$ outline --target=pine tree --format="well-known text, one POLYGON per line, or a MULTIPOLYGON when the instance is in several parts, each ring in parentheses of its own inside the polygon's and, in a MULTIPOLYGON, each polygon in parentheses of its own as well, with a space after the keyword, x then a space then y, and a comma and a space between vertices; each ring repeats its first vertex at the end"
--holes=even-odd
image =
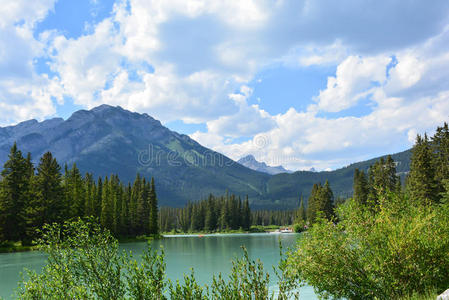
POLYGON ((158 204, 155 186, 154 178, 151 178, 151 183, 149 195, 149 210, 150 208, 149 215, 149 234, 159 234, 159 228, 158 223, 159 219, 158 214, 158 204))
POLYGON ((245 230, 249 230, 251 225, 251 213, 249 204, 248 195, 247 195, 243 203, 243 221, 242 228, 245 230))
POLYGON ((11 149, 8 157, 8 161, 5 162, 3 171, 1 173, 2 180, 0 190, 0 239, 16 241, 27 239, 26 234, 26 215, 25 211, 28 205, 28 198, 30 186, 30 167, 28 162, 24 159, 20 150, 19 151, 15 142, 11 149))
POLYGON ((449 179, 449 128, 448 123, 445 122, 443 126, 437 128, 435 135, 432 137, 431 142, 432 153, 434 154, 434 160, 433 164, 435 171, 435 179, 437 186, 437 191, 439 195, 445 191, 444 185, 444 181, 449 179))
POLYGON ((143 177, 141 186, 138 190, 138 194, 136 194, 136 216, 137 234, 141 235, 148 233, 149 223, 149 188, 150 190, 149 183, 143 177))
POLYGON ((128 205, 130 201, 131 197, 131 186, 129 182, 128 185, 123 195, 122 201, 121 203, 120 224, 120 231, 121 235, 125 236, 129 234, 129 225, 130 227, 129 220, 129 210, 128 205))
POLYGON ((139 227, 137 215, 137 210, 138 200, 141 196, 142 190, 142 180, 140 176, 140 174, 137 174, 134 182, 132 186, 131 199, 129 206, 129 215, 131 226, 131 232, 136 235, 139 231, 139 227))
POLYGON ((313 223, 314 223, 316 216, 316 212, 318 211, 319 207, 318 198, 318 194, 321 187, 321 184, 314 184, 312 188, 311 193, 308 200, 308 204, 306 213, 308 222, 313 223))
POLYGON ((296 217, 294 222, 297 223, 302 223, 306 221, 306 212, 303 199, 303 198, 302 194, 300 200, 300 205, 296 213, 296 217))
POLYGON ((427 135, 424 135, 424 138, 418 135, 414 146, 412 150, 412 154, 409 174, 407 178, 407 189, 413 199, 420 202, 429 202, 429 203, 437 201, 438 197, 438 187, 435 178, 435 170, 433 166, 433 154, 427 135))
POLYGON ((217 224, 216 207, 215 209, 214 199, 212 195, 209 195, 209 198, 207 202, 205 220, 205 226, 204 226, 206 231, 212 231, 216 229, 217 224))
POLYGON ((330 187, 328 180, 326 180, 325 184, 322 189, 323 212, 324 212, 327 219, 330 220, 334 215, 334 210, 333 199, 334 201, 333 193, 330 187))
POLYGON ((35 229, 41 228, 46 223, 59 222, 63 221, 62 214, 64 208, 62 178, 61 179, 60 167, 56 160, 49 151, 41 157, 40 162, 37 168, 37 173, 33 181, 32 196, 27 211, 28 221, 27 223, 30 237, 34 234, 35 229))
POLYGON ((68 203, 70 217, 81 217, 84 215, 85 207, 85 194, 83 180, 82 176, 79 170, 75 164, 73 164, 72 169, 68 170, 64 170, 69 173, 65 177, 65 181, 67 181, 65 185, 66 195, 66 200, 68 203))
POLYGON ((354 172, 353 194, 353 197, 355 201, 361 204, 365 205, 367 202, 369 190, 367 179, 365 173, 362 171, 360 171, 356 168, 354 172))
POLYGON ((86 216, 94 216, 95 214, 95 198, 96 192, 95 185, 93 179, 92 174, 88 173, 87 172, 84 178, 84 184, 85 188, 84 189, 86 193, 86 202, 84 214, 86 216))
POLYGON ((113 226, 113 205, 112 196, 111 185, 110 181, 106 175, 103 185, 102 202, 102 208, 100 218, 101 225, 110 230, 112 230, 113 226))

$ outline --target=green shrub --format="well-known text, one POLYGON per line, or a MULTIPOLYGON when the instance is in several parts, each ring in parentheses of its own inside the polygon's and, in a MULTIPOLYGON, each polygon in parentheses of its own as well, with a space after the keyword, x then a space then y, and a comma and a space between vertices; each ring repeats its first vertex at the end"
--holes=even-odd
MULTIPOLYGON (((267 299, 276 297, 268 293, 269 274, 265 272, 261 262, 250 260, 246 251, 243 247, 243 257, 233 262, 233 266, 229 278, 225 279, 220 275, 214 276, 211 286, 199 286, 193 272, 189 275, 185 275, 183 284, 178 281, 174 283, 167 279, 165 272, 164 251, 158 252, 149 248, 143 253, 141 262, 137 262, 130 253, 119 253, 118 248, 118 242, 110 233, 95 223, 79 220, 72 222, 67 222, 62 225, 46 225, 42 232, 42 238, 39 242, 40 248, 48 254, 48 263, 39 274, 33 271, 28 271, 29 280, 20 281, 16 296, 21 299, 168 299, 236 299, 267 299)), ((280 264, 275 270, 279 280, 279 292, 276 299, 286 299, 297 294, 298 281, 291 275, 296 275, 289 270, 286 258, 281 256, 280 264)))
POLYGON ((313 286, 318 294, 325 297, 356 299, 393 299, 406 298, 415 295, 424 295, 430 291, 444 291, 449 285, 449 204, 445 202, 439 205, 431 206, 413 204, 405 196, 392 194, 381 200, 379 206, 373 209, 350 200, 337 209, 339 224, 322 219, 305 233, 298 243, 296 251, 290 254, 289 262, 301 280, 313 286))

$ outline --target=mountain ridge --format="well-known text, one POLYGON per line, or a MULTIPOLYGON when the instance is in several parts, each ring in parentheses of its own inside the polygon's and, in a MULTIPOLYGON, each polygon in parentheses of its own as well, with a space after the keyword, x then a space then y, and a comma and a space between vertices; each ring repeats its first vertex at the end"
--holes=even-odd
POLYGON ((291 171, 286 169, 282 166, 268 166, 265 162, 261 162, 257 161, 253 155, 249 154, 239 159, 237 162, 253 170, 265 173, 272 175, 274 175, 282 173, 294 173, 291 171))
MULTIPOLYGON (((307 196, 314 183, 329 179, 335 195, 350 195, 352 188, 352 177, 355 167, 366 170, 375 159, 363 162, 355 163, 343 168, 328 172, 298 171, 290 174, 286 173, 271 175, 250 169, 213 150, 204 147, 186 135, 172 131, 150 116, 107 105, 102 105, 89 110, 80 110, 75 112, 66 120, 55 118, 42 121, 30 120, 12 126, 0 127, 0 166, 6 161, 11 145, 16 141, 19 148, 25 153, 30 152, 36 165, 43 152, 51 151, 61 165, 75 163, 82 172, 89 172, 96 176, 108 176, 116 173, 124 182, 133 181, 137 173, 147 177, 155 177, 159 197, 161 205, 182 206, 187 202, 199 200, 206 197, 211 193, 216 194, 233 193, 244 197, 248 195, 252 206, 258 208, 273 208, 282 209, 296 206, 300 195, 307 196)), ((410 150, 393 155, 399 166, 405 167, 398 172, 406 172, 409 164, 410 150)))

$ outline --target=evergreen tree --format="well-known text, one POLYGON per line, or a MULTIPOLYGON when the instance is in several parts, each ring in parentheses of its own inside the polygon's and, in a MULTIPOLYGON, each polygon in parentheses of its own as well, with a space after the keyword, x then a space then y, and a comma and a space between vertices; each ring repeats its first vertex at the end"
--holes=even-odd
POLYGON ((84 215, 85 207, 84 209, 85 203, 85 194, 83 180, 82 176, 79 170, 75 164, 73 164, 72 168, 69 172, 68 179, 68 184, 66 193, 68 193, 68 197, 70 210, 70 217, 80 217, 84 215))
POLYGON ((314 184, 312 188, 311 193, 308 200, 308 204, 306 213, 308 222, 312 224, 315 220, 317 211, 319 210, 318 195, 319 191, 321 188, 321 184, 314 184))
POLYGON ((243 213, 242 228, 245 230, 249 230, 251 225, 251 211, 249 205, 248 195, 247 195, 243 203, 243 213))
POLYGON ((367 203, 368 196, 369 190, 367 179, 365 173, 362 171, 360 171, 356 168, 354 172, 353 194, 353 196, 354 200, 363 205, 367 203))
POLYGON ((137 206, 138 200, 141 196, 142 190, 142 180, 140 176, 140 174, 137 174, 134 182, 132 186, 131 199, 129 206, 129 215, 131 226, 131 232, 134 234, 138 234, 139 230, 139 227, 137 213, 137 206))
POLYGON ((333 200, 334 200, 333 193, 330 187, 328 180, 326 180, 325 184, 322 189, 322 193, 323 211, 324 212, 327 219, 329 220, 333 217, 334 213, 334 209, 333 200))
POLYGON ((416 142, 412 150, 412 154, 409 174, 407 178, 407 189, 413 199, 417 201, 430 202, 435 202, 438 198, 438 187, 435 178, 435 170, 432 162, 433 160, 433 154, 427 135, 424 135, 424 138, 418 135, 416 139, 416 142))
POLYGON ((130 227, 129 218, 129 211, 128 204, 130 203, 131 195, 131 186, 129 182, 128 185, 123 196, 122 202, 121 202, 120 223, 120 231, 121 235, 125 236, 129 234, 129 225, 130 227))
POLYGON ((3 171, 1 173, 2 180, 0 190, 0 238, 6 240, 17 241, 27 239, 26 234, 26 215, 25 210, 28 205, 28 196, 30 192, 30 162, 23 158, 21 151, 17 147, 16 142, 11 148, 8 158, 8 161, 5 162, 3 171))
POLYGON ((432 152, 434 155, 434 161, 433 165, 435 170, 435 179, 437 186, 437 190, 439 195, 445 191, 444 185, 444 181, 449 179, 449 128, 448 123, 445 122, 443 126, 437 128, 436 132, 431 141, 432 152))
POLYGON ((94 216, 95 214, 95 198, 96 192, 95 185, 93 179, 92 174, 88 173, 87 172, 84 178, 84 183, 86 195, 86 202, 84 214, 86 216, 94 216))
POLYGON ((40 162, 37 168, 37 173, 33 181, 32 196, 27 210, 29 235, 32 236, 36 228, 41 228, 46 223, 60 222, 64 221, 62 214, 64 208, 62 180, 60 170, 60 166, 50 152, 47 152, 41 157, 40 162))
POLYGON ((300 200, 300 205, 296 213, 295 223, 301 223, 306 221, 306 212, 303 199, 303 198, 302 194, 300 200))
POLYGON ((110 230, 112 230, 113 226, 113 207, 112 196, 111 185, 109 180, 107 176, 106 175, 103 186, 102 201, 102 208, 100 218, 101 225, 110 230))
POLYGON ((217 221, 216 210, 214 202, 214 199, 212 195, 209 195, 209 198, 207 204, 205 218, 205 230, 208 231, 212 231, 216 229, 217 225, 217 221))
POLYGON ((158 220, 159 222, 158 211, 158 204, 155 186, 154 178, 151 179, 151 184, 149 194, 149 234, 157 234, 159 233, 158 220))

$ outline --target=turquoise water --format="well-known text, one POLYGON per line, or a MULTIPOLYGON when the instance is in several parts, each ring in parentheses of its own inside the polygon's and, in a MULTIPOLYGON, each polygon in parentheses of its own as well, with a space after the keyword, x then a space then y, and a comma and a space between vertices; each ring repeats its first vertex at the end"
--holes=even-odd
MULTIPOLYGON (((285 248, 294 246, 298 234, 228 234, 224 235, 206 235, 202 237, 195 235, 168 237, 153 243, 153 248, 158 249, 163 245, 165 252, 165 260, 167 267, 167 277, 174 280, 183 278, 183 273, 190 273, 190 268, 194 269, 196 277, 201 284, 210 284, 212 275, 220 272, 225 275, 229 273, 231 266, 231 260, 242 255, 241 245, 246 247, 250 258, 255 259, 259 258, 263 263, 266 271, 269 271, 272 281, 272 287, 276 288, 275 276, 271 268, 279 262, 279 238, 285 248)), ((0 296, 9 300, 20 278, 20 272, 25 268, 39 270, 45 265, 46 259, 44 254, 37 252, 26 252, 22 253, 0 254, 0 296)), ((120 247, 125 250, 132 251, 136 257, 148 246, 143 242, 122 244, 120 247)), ((302 287, 300 294, 300 299, 317 299, 311 287, 302 287)))

